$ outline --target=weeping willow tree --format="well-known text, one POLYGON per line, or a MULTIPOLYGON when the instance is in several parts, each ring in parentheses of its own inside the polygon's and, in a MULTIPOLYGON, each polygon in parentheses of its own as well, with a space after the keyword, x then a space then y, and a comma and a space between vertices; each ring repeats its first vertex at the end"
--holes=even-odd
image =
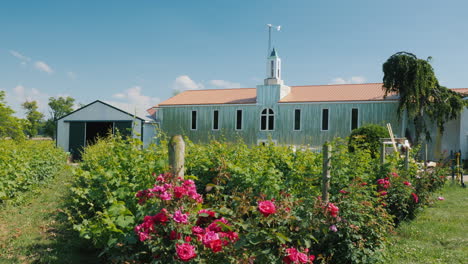
POLYGON ((444 125, 448 120, 456 119, 467 104, 461 95, 445 87, 440 85, 430 64, 431 56, 427 60, 419 59, 413 54, 405 52, 399 52, 392 55, 383 65, 384 78, 383 79, 383 87, 385 91, 385 96, 391 93, 399 94, 398 117, 401 118, 405 112, 409 120, 413 122, 415 129, 415 137, 417 143, 421 141, 421 136, 424 135, 427 141, 431 141, 430 132, 430 128, 432 124, 436 124, 441 134, 444 132, 444 125))

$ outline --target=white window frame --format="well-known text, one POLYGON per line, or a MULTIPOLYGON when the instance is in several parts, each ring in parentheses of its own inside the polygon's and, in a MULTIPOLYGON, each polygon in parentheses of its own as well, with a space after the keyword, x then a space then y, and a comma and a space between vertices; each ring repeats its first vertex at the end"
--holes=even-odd
POLYGON ((219 131, 221 126, 220 125, 220 113, 219 109, 214 109, 212 112, 212 127, 211 125, 212 131, 219 131), (216 130, 214 127, 215 119, 214 121, 215 111, 219 112, 218 113, 218 127, 216 130))
POLYGON ((190 122, 189 126, 191 131, 195 131, 198 130, 198 125, 199 127, 198 120, 198 110, 191 110, 190 113, 190 122), (192 125, 193 123, 193 112, 197 113, 196 114, 195 124, 195 128, 194 130, 192 125))
POLYGON ((320 117, 320 131, 325 132, 330 130, 330 109, 328 108, 321 108, 320 117), (328 126, 327 130, 324 130, 323 127, 323 110, 324 110, 327 109, 328 111, 328 121, 327 119, 328 126))
POLYGON ((235 131, 243 131, 244 127, 244 113, 243 109, 236 109, 235 114, 235 122, 234 127, 235 131), (238 118, 238 114, 237 116, 238 111, 241 111, 241 128, 239 129, 237 128, 238 118))
POLYGON ((350 119, 350 131, 354 130, 353 129, 352 127, 352 123, 353 115, 352 117, 353 111, 353 109, 357 109, 358 112, 357 117, 357 125, 356 129, 360 127, 360 122, 359 113, 360 111, 358 107, 353 107, 351 108, 350 119))
POLYGON ((293 112, 293 131, 302 131, 302 126, 303 122, 302 121, 303 117, 302 110, 301 108, 295 108, 293 112), (300 115, 299 122, 299 129, 295 129, 295 120, 296 122, 295 116, 296 110, 299 110, 300 115))
POLYGON ((275 111, 271 108, 270 108, 266 107, 268 108, 263 108, 260 112, 260 118, 259 127, 260 131, 270 131, 275 131, 275 122, 276 124, 275 115, 275 111), (266 129, 264 130, 262 129, 261 125, 263 116, 267 117, 266 118, 266 129), (269 117, 272 116, 273 116, 273 128, 270 130, 269 127, 269 117), (262 112, 267 109, 266 114, 262 114, 262 112), (270 110, 274 113, 273 114, 269 114, 269 110, 270 110))

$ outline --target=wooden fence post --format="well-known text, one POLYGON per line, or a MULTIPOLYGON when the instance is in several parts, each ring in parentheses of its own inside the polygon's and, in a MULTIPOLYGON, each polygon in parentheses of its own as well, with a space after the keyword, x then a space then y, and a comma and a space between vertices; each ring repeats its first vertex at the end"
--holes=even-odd
POLYGON ((331 178, 330 170, 331 162, 331 144, 330 146, 328 142, 324 142, 322 154, 323 152, 323 167, 322 188, 322 202, 326 205, 329 201, 330 177, 331 178))
POLYGON ((409 147, 406 147, 405 150, 405 161, 404 159, 405 165, 405 170, 408 171, 409 169, 409 154, 410 150, 409 147))
POLYGON ((175 177, 179 177, 184 178, 184 168, 185 148, 185 144, 183 139, 181 135, 176 135, 171 138, 168 148, 169 156, 169 163, 171 171, 171 172, 174 176, 175 177))
POLYGON ((385 143, 383 139, 380 140, 381 144, 381 151, 380 149, 381 155, 381 164, 383 165, 385 162, 385 154, 386 156, 385 149, 386 151, 385 143))

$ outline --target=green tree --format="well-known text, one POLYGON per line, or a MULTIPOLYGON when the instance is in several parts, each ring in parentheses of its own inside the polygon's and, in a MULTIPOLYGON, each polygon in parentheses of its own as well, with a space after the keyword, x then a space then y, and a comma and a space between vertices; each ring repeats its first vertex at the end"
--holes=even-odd
POLYGON ((31 137, 33 137, 37 135, 40 127, 41 125, 41 121, 44 117, 44 114, 38 111, 38 106, 36 101, 25 101, 22 105, 22 106, 26 111, 26 116, 27 124, 25 128, 26 134, 31 137))
POLYGON ((368 124, 362 127, 352 130, 352 131, 348 141, 349 151, 352 152, 357 148, 369 150, 373 158, 377 157, 379 153, 380 149, 380 138, 390 138, 387 128, 376 124, 368 124))
POLYGON ((23 128, 21 120, 13 115, 15 112, 6 104, 5 99, 5 92, 0 90, 0 138, 6 138, 6 137, 18 140, 24 139, 23 128))
POLYGON ((44 130, 45 134, 55 139, 56 135, 55 136, 56 130, 56 121, 61 117, 73 111, 73 107, 75 100, 74 98, 68 96, 66 97, 60 97, 56 98, 52 97, 49 98, 49 102, 48 104, 50 108, 50 118, 46 121, 44 130))
POLYGON ((419 59, 413 54, 405 52, 399 52, 392 55, 383 65, 383 70, 384 74, 383 83, 385 94, 394 93, 399 95, 398 115, 400 119, 405 112, 410 121, 414 123, 416 143, 420 141, 422 135, 424 135, 426 140, 431 141, 430 130, 431 122, 435 123, 442 134, 444 130, 444 124, 448 121, 458 117, 466 104, 461 95, 445 87, 440 85, 430 64, 431 56, 427 60, 419 59))

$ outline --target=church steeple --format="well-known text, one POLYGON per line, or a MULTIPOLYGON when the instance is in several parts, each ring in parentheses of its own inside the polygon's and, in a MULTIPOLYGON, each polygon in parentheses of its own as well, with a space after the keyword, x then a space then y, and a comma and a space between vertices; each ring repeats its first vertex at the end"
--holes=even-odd
POLYGON ((283 82, 281 79, 281 61, 275 48, 273 48, 273 49, 270 54, 270 55, 267 59, 267 77, 265 80, 265 85, 278 84, 282 84, 283 82))

